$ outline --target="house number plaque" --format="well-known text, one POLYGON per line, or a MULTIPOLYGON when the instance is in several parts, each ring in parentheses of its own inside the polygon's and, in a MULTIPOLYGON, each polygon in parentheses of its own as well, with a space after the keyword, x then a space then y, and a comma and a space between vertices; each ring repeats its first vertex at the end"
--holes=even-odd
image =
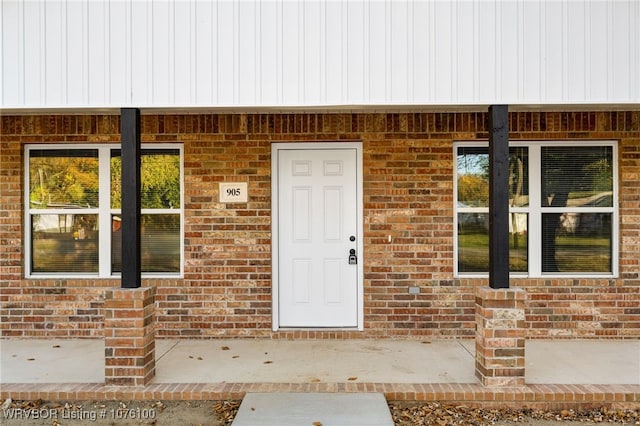
POLYGON ((219 202, 224 203, 246 203, 248 200, 248 186, 246 182, 241 182, 237 183, 219 183, 219 202))

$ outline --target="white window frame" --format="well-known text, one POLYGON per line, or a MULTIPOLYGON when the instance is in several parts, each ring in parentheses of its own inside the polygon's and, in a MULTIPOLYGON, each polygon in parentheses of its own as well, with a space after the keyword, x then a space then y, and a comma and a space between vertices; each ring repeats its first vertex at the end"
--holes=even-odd
MULTIPOLYGON (((510 277, 549 278, 616 278, 619 274, 619 207, 618 198, 619 194, 618 181, 618 145, 616 141, 606 140, 597 141, 569 140, 561 141, 509 141, 509 147, 528 147, 529 171, 529 205, 525 207, 509 207, 509 213, 528 213, 527 235, 528 253, 528 272, 511 272, 510 277), (562 208, 542 207, 541 180, 541 153, 542 147, 570 147, 572 146, 580 147, 589 146, 600 147, 607 146, 612 148, 613 168, 613 201, 611 207, 598 208, 598 213, 612 213, 611 256, 611 272, 603 273, 578 273, 574 272, 562 273, 542 273, 542 214, 556 211, 565 213, 569 208, 562 208)), ((488 272, 462 273, 458 271, 458 215, 459 211, 458 202, 458 147, 488 147, 488 141, 460 141, 453 144, 454 170, 454 274, 455 278, 471 278, 488 277, 488 272)), ((464 208, 463 213, 488 213, 488 208, 464 208)), ((594 212, 594 208, 584 208, 576 207, 569 209, 573 212, 594 212)))
MULTIPOLYGON (((25 148, 24 169, 24 206, 25 278, 79 278, 119 278, 122 274, 118 272, 111 273, 111 218, 113 214, 120 214, 120 209, 111 209, 110 188, 111 181, 110 170, 111 150, 121 150, 121 144, 26 144, 25 148), (35 214, 63 214, 71 212, 65 209, 43 209, 31 208, 29 201, 30 175, 29 171, 30 151, 35 150, 66 150, 64 149, 93 150, 98 151, 99 171, 99 207, 91 209, 73 210, 75 214, 82 213, 98 215, 99 242, 98 273, 80 273, 66 272, 62 273, 48 272, 35 272, 31 271, 32 237, 31 216, 35 214)), ((164 278, 171 277, 180 278, 184 276, 184 164, 183 145, 179 143, 169 143, 165 144, 142 144, 141 150, 167 149, 178 150, 180 158, 180 207, 175 209, 141 209, 141 214, 180 214, 180 271, 169 273, 142 273, 143 278, 164 278)))

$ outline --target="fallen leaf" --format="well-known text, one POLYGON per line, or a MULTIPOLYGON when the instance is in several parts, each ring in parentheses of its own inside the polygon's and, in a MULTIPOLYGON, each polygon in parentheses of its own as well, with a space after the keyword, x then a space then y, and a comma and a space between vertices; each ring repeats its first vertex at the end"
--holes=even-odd
POLYGON ((213 406, 214 410, 229 423, 234 419, 240 405, 240 401, 220 401, 213 406))
POLYGON ((163 411, 166 407, 166 405, 160 401, 158 401, 154 403, 153 402, 152 407, 153 407, 161 411, 163 411))
POLYGON ((8 409, 12 402, 12 400, 11 398, 7 398, 0 407, 0 410, 3 410, 8 409))

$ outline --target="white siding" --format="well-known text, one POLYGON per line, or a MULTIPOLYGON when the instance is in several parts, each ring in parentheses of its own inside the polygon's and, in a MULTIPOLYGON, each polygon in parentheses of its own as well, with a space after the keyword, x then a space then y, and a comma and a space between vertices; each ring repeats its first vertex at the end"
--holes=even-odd
POLYGON ((129 0, 4 0, 0 1, 1 44, 0 95, 2 108, 201 107, 258 107, 339 106, 484 105, 502 103, 514 105, 593 104, 640 104, 640 1, 636 0, 314 0, 302 1, 280 0, 129 0))

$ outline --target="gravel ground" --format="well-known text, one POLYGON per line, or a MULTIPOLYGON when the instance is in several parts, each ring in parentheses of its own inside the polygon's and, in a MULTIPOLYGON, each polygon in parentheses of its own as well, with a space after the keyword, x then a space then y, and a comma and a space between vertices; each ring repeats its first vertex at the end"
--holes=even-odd
MULTIPOLYGON (((240 405, 240 401, 158 401, 154 402, 138 401, 16 401, 6 400, 0 408, 0 425, 13 426, 65 426, 70 425, 129 426, 138 425, 223 426, 230 425, 240 405)), ((609 424, 640 425, 640 410, 608 410, 604 408, 578 412, 567 410, 556 412, 536 410, 525 410, 482 408, 444 405, 436 402, 427 403, 392 402, 389 405, 395 425, 410 426, 428 425, 443 426, 463 425, 474 426, 495 425, 502 426, 519 425, 542 426, 560 425, 567 426, 591 424, 609 424)))

